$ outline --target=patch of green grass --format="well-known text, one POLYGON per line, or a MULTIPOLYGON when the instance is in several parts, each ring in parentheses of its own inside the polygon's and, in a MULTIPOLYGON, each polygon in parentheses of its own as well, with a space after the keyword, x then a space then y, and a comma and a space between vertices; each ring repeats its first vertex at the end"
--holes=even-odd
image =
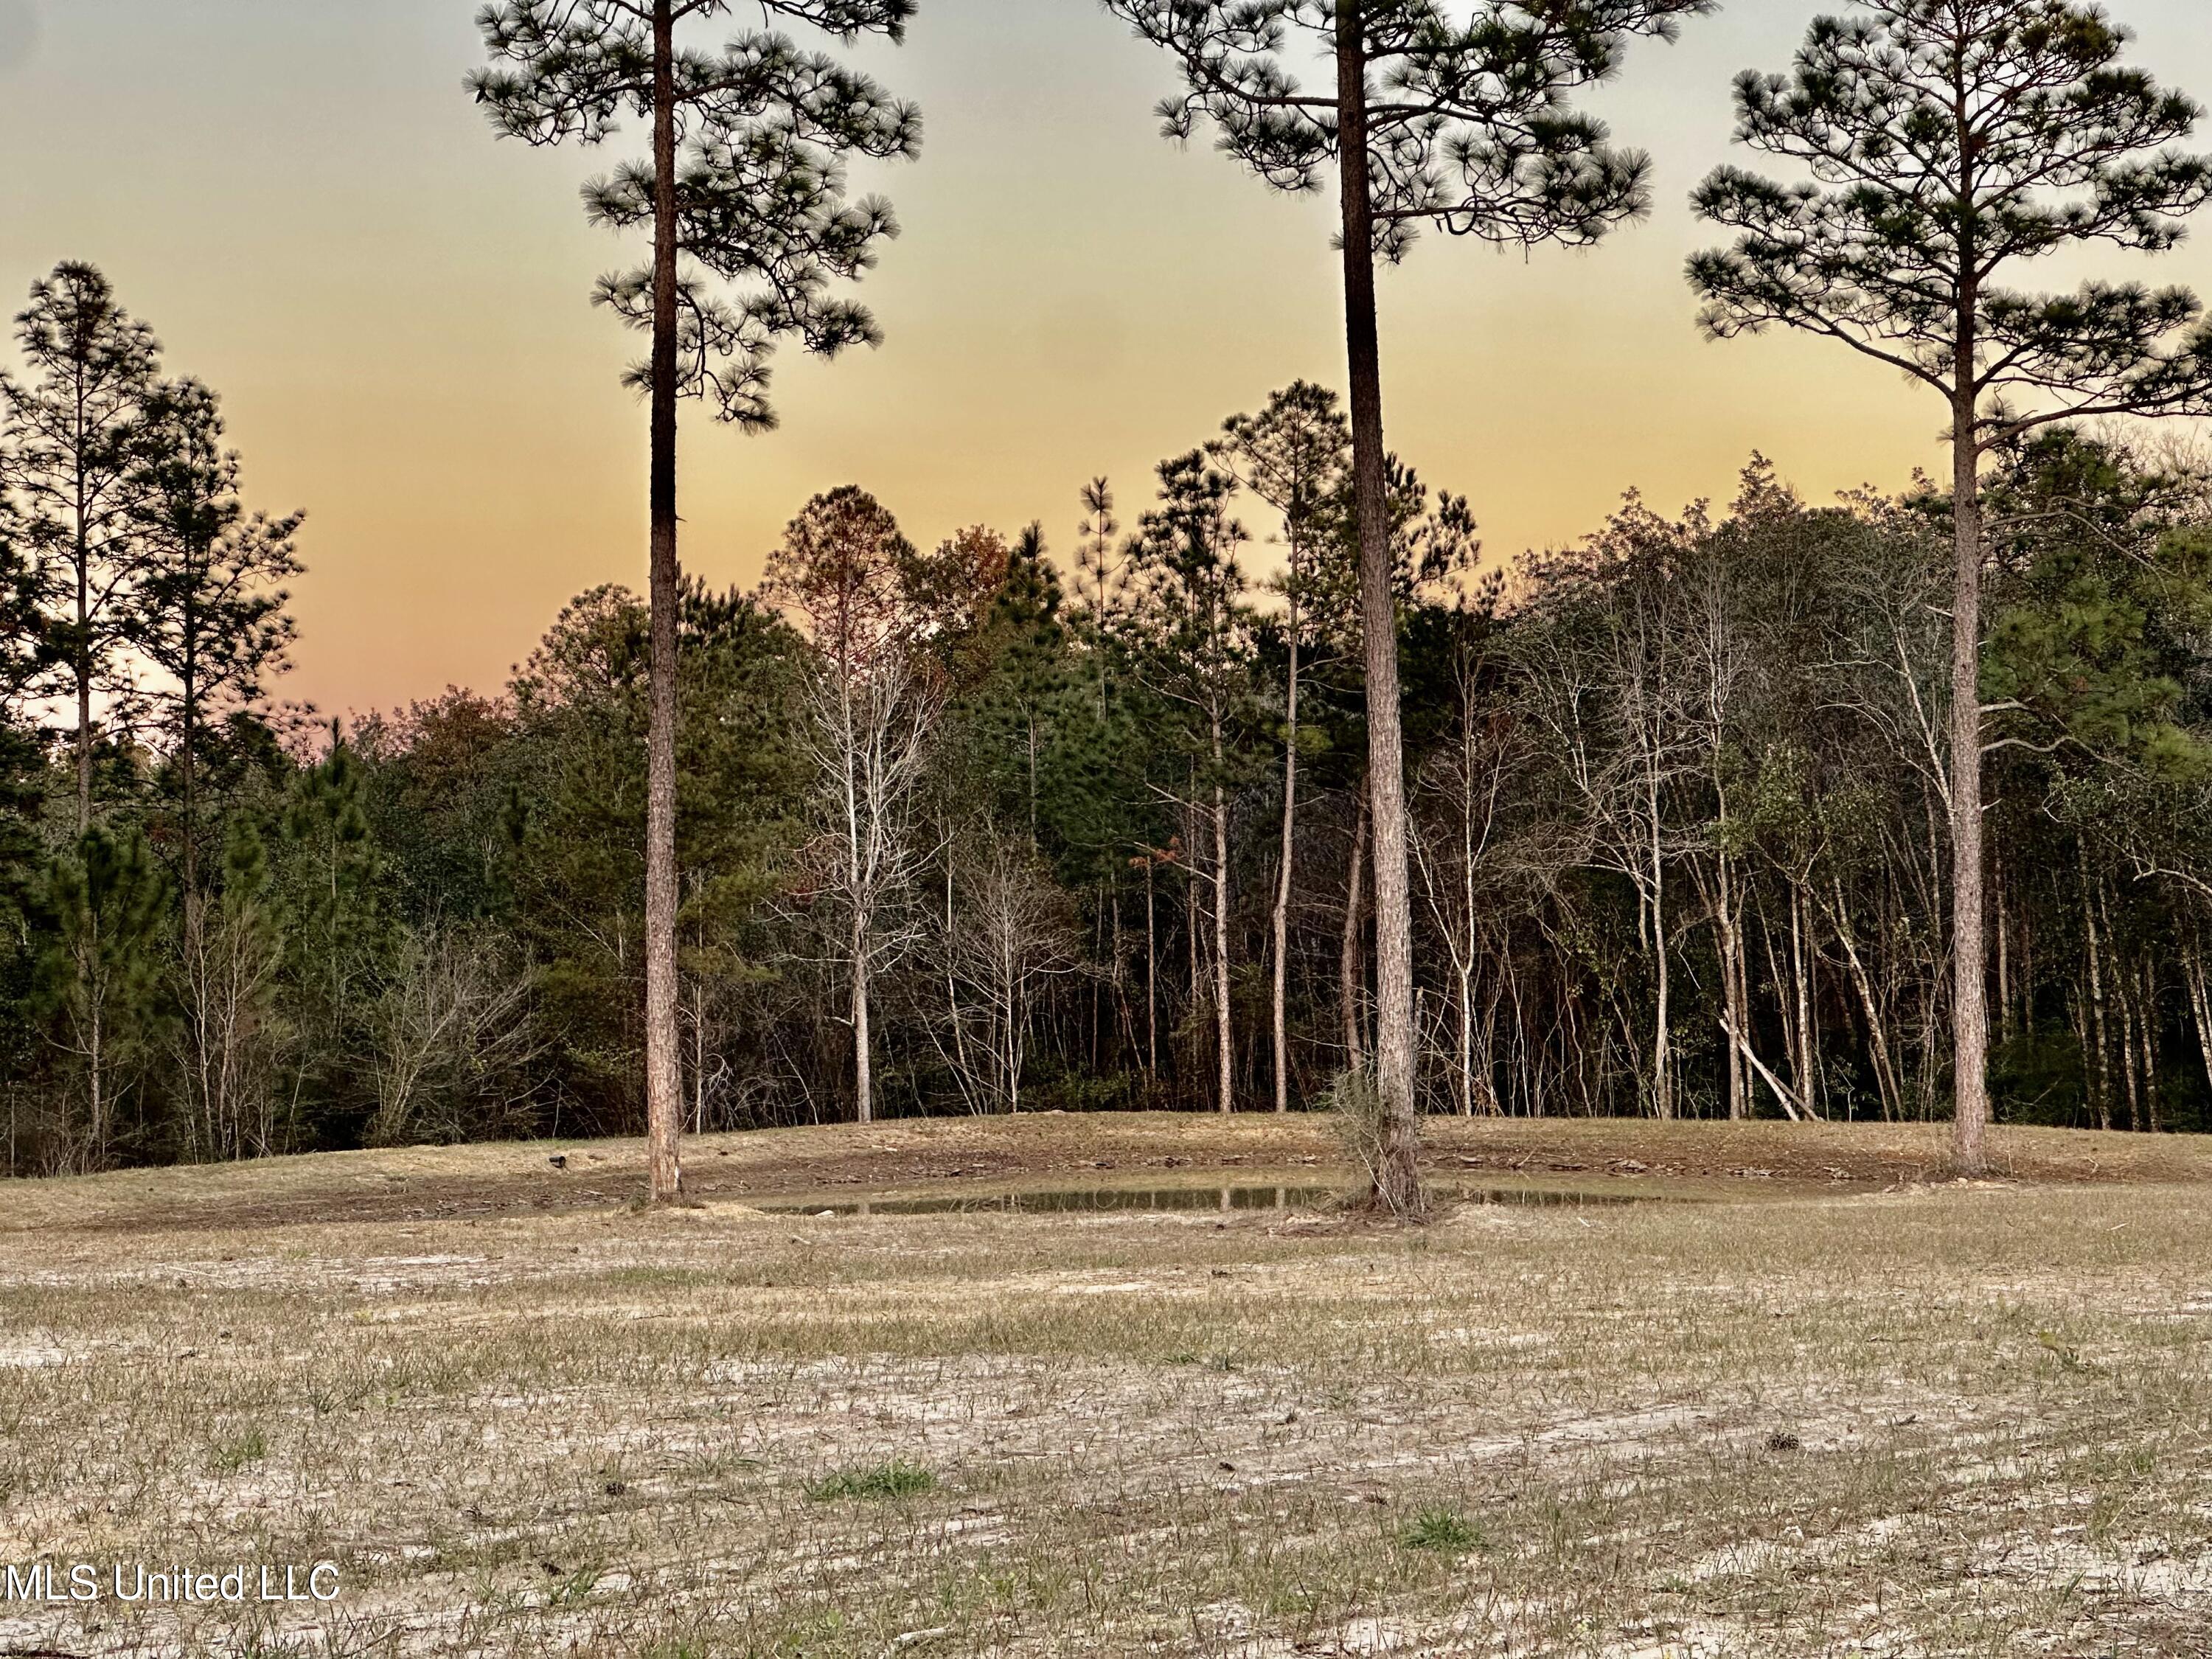
POLYGON ((556 1607, 573 1607, 586 1602, 605 1573, 602 1565, 593 1564, 580 1567, 562 1576, 549 1595, 548 1605, 556 1607))
POLYGON ((896 1459, 882 1464, 835 1472, 806 1484, 806 1496, 817 1502, 861 1499, 884 1500, 905 1498, 933 1491, 939 1484, 937 1475, 926 1467, 902 1459, 896 1459))
POLYGON ((1485 1539, 1480 1528, 1455 1510, 1441 1505, 1424 1509, 1401 1531, 1400 1542, 1406 1548, 1460 1555, 1484 1547, 1485 1539))
POLYGON ((234 1474, 259 1462, 267 1456, 269 1449, 265 1433, 256 1426, 216 1442, 210 1448, 210 1462, 217 1473, 226 1474, 234 1474))

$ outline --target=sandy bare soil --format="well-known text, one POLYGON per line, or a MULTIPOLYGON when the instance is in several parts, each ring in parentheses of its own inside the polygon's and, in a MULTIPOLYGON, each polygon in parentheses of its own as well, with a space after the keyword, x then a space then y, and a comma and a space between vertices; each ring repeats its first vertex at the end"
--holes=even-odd
POLYGON ((1781 1126, 1437 1125, 1436 1174, 1652 1198, 1647 1204, 1468 1206, 1419 1231, 1274 1208, 910 1215, 762 1213, 760 1202, 1042 1186, 1328 1181, 1336 1160, 1322 1127, 1304 1120, 1035 1119, 717 1139, 693 1149, 698 1210, 637 1213, 634 1146, 426 1150, 21 1186, 0 1227, 0 1563, 338 1565, 331 1604, 0 1606, 0 1654, 722 1655, 2183 1655, 2212 1651, 2212 1160, 2197 1143, 2014 1132, 1999 1144, 2012 1179, 1940 1185, 1940 1133, 1781 1126))

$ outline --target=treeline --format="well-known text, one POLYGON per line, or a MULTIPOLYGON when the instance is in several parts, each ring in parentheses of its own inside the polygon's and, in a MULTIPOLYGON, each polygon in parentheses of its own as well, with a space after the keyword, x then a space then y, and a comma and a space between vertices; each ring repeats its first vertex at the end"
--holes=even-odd
MULTIPOLYGON (((1085 488, 1068 535, 971 529, 924 553, 859 489, 809 502, 751 592, 683 589, 678 679, 679 1024, 687 1126, 714 1128, 934 1111, 1307 1109, 1374 1053, 1372 903, 1349 429, 1332 392, 1298 384, 1169 462, 1126 528, 1103 480, 1085 488)), ((642 1122, 649 614, 619 587, 580 595, 498 696, 463 691, 340 728, 276 702, 299 520, 248 513, 212 392, 162 374, 155 344, 89 268, 63 266, 17 323, 22 370, 4 382, 5 720, 0 726, 0 1076, 10 1170, 26 1172, 427 1139, 635 1132, 642 1122)), ((1406 696, 1421 1103, 1431 1112, 1925 1119, 1949 1110, 1947 796, 1950 502, 1931 489, 1808 507, 1756 460, 1732 505, 1668 520, 1634 501, 1583 544, 1483 575, 1468 506, 1394 464, 1389 501, 1406 696)), ((2002 1119, 2142 1128, 2212 1127, 2212 477, 2191 463, 2066 428, 2015 444, 1987 480, 1992 1083, 2002 1119)))

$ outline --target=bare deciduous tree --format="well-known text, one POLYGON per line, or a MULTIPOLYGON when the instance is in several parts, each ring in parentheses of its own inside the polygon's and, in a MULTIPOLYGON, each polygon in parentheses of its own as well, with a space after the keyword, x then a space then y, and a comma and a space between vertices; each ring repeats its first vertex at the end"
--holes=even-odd
POLYGON ((915 556, 890 514, 866 493, 848 487, 817 498, 793 520, 769 564, 764 587, 769 598, 800 620, 817 657, 806 688, 805 745, 820 783, 816 794, 817 836, 806 860, 811 897, 830 899, 843 916, 842 964, 848 971, 856 1116, 865 1123, 875 1115, 870 997, 874 975, 912 948, 921 924, 904 909, 925 861, 918 811, 928 744, 945 701, 941 676, 927 653, 907 590, 915 556))

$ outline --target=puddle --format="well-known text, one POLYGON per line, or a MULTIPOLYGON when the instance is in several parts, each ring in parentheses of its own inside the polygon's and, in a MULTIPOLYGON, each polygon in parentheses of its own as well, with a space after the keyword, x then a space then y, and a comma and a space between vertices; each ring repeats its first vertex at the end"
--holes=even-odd
MULTIPOLYGON (((1310 1211, 1325 1208, 1351 1195, 1347 1186, 1243 1181, 1218 1184, 1147 1188, 1116 1187, 1042 1187, 872 1199, 781 1197, 757 1200, 753 1206, 766 1212, 871 1216, 962 1213, 1055 1213, 1059 1212, 1310 1211)), ((1543 1186, 1478 1186, 1444 1182, 1429 1185, 1431 1196, 1445 1203, 1544 1207, 1608 1207, 1652 1202, 1697 1202, 1696 1195, 1656 1191, 1643 1193, 1543 1186)))

